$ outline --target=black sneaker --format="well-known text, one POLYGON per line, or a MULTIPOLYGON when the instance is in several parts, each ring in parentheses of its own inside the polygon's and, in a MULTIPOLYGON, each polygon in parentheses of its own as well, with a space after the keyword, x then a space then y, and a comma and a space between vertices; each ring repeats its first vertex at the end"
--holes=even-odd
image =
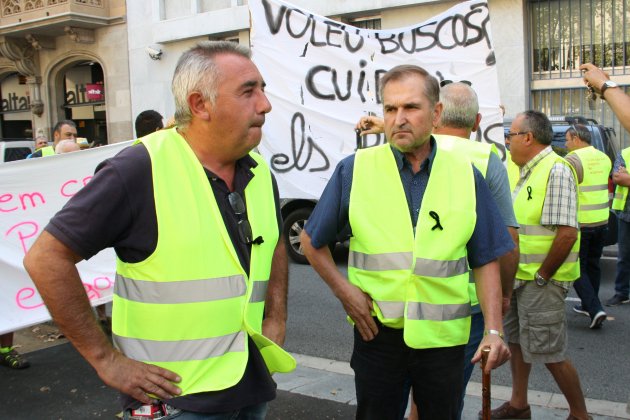
POLYGON ((603 323, 607 318, 607 314, 603 311, 599 311, 592 319, 592 321, 589 327, 591 329, 600 329, 603 323))
POLYGON ((628 296, 624 297, 616 294, 614 296, 605 302, 606 307, 607 306, 617 306, 621 304, 629 303, 630 302, 630 298, 628 296))
POLYGON ((8 367, 14 369, 23 369, 29 367, 30 363, 21 355, 15 350, 11 349, 8 353, 0 353, 0 364, 8 367))
POLYGON ((573 311, 579 314, 585 315, 590 317, 590 316, 589 312, 583 309, 581 305, 576 305, 573 307, 573 311))

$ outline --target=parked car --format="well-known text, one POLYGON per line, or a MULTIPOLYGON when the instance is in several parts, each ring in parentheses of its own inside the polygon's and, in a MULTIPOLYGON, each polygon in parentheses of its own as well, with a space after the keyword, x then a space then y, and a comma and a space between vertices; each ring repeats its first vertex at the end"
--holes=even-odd
POLYGON ((14 161, 24 159, 34 151, 34 141, 31 139, 13 139, 5 138, 0 140, 0 163, 14 161))
MULTIPOLYGON (((552 149, 561 156, 565 156, 568 152, 565 143, 566 139, 565 134, 570 127, 575 124, 580 124, 585 125, 591 134, 591 143, 594 147, 603 152, 614 162, 621 147, 614 129, 598 123, 596 120, 579 116, 549 116, 552 126, 553 132, 552 149)), ((608 224, 608 234, 605 244, 607 246, 617 244, 617 218, 615 213, 611 209, 608 224)), ((612 174, 610 174, 608 186, 609 190, 609 196, 612 197, 615 187, 612 181, 612 174)), ((504 130, 506 134, 509 132, 512 121, 511 119, 504 119, 504 130)))

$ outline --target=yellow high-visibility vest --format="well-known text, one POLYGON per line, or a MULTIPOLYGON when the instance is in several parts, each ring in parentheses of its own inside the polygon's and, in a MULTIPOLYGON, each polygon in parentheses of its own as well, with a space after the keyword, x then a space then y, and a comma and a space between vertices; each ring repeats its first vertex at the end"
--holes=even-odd
POLYGON ((510 191, 513 191, 520 177, 520 168, 512 161, 510 152, 506 148, 506 166, 510 187, 510 191))
MULTIPOLYGON (((516 278, 524 280, 533 280, 535 274, 539 269, 548 254, 555 236, 555 232, 541 225, 540 223, 550 172, 554 164, 558 162, 564 164, 574 173, 572 168, 563 158, 552 152, 536 164, 527 180, 522 186, 514 200, 514 206, 516 218, 520 226, 519 233, 520 258, 516 278)), ((578 259, 580 238, 578 238, 571 250, 570 254, 554 275, 553 279, 559 281, 572 281, 577 279, 580 273, 578 259)))
POLYGON ((467 262, 466 245, 472 235, 476 222, 476 200, 473 168, 469 160, 460 154, 437 148, 430 175, 414 232, 405 194, 393 153, 389 144, 356 151, 349 209, 349 218, 353 233, 350 242, 348 273, 350 282, 369 294, 374 302, 375 314, 384 325, 394 328, 404 328, 404 340, 411 348, 434 348, 461 345, 468 341, 470 326, 469 268, 467 262), (457 179, 452 178, 452 168, 457 168, 457 179))
POLYGON ((248 217, 254 238, 261 236, 265 242, 252 246, 250 272, 246 273, 241 265, 225 225, 204 169, 187 143, 174 129, 157 131, 139 140, 147 149, 151 159, 154 196, 158 228, 158 241, 154 253, 142 262, 127 263, 117 258, 117 273, 113 301, 113 343, 128 357, 175 371, 181 378, 182 395, 224 389, 234 385, 241 379, 248 361, 248 334, 260 349, 270 371, 288 372, 295 368, 295 359, 260 333, 272 258, 278 238, 277 218, 270 171, 261 156, 251 153, 258 165, 250 170, 255 174, 244 191, 248 217))
MULTIPOLYGON (((624 211, 626 202, 628 195, 628 187, 619 185, 616 185, 615 191, 613 199, 612 210, 624 211)), ((627 166, 630 159, 630 147, 622 150, 621 154, 627 166)))
POLYGON ((582 148, 577 149, 569 153, 576 155, 582 163, 583 171, 583 181, 578 186, 578 220, 581 227, 606 224, 609 215, 608 192, 608 180, 611 168, 611 162, 607 155, 592 146, 582 148))

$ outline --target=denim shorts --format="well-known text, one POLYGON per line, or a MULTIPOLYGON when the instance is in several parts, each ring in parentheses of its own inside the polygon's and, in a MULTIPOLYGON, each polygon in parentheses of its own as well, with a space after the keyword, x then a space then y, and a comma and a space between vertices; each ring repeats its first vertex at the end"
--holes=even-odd
POLYGON ((568 332, 565 308, 565 299, 568 291, 552 282, 542 286, 537 285, 535 281, 528 281, 522 286, 514 290, 510 307, 504 321, 504 330, 508 338, 508 343, 520 344, 523 358, 526 363, 538 362, 543 363, 557 363, 565 360, 568 341, 568 332))

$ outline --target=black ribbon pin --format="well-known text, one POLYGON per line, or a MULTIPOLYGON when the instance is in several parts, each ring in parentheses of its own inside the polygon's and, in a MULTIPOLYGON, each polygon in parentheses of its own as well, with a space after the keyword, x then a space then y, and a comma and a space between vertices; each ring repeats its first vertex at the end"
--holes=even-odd
POLYGON ((432 211, 429 212, 430 217, 431 217, 435 220, 436 224, 433 226, 431 230, 436 230, 434 229, 438 228, 441 230, 443 230, 443 228, 441 224, 440 225, 440 220, 439 216, 436 212, 432 211))
POLYGON ((531 200, 532 198, 531 193, 532 195, 532 190, 531 186, 527 186, 527 190, 528 196, 527 200, 531 200))

